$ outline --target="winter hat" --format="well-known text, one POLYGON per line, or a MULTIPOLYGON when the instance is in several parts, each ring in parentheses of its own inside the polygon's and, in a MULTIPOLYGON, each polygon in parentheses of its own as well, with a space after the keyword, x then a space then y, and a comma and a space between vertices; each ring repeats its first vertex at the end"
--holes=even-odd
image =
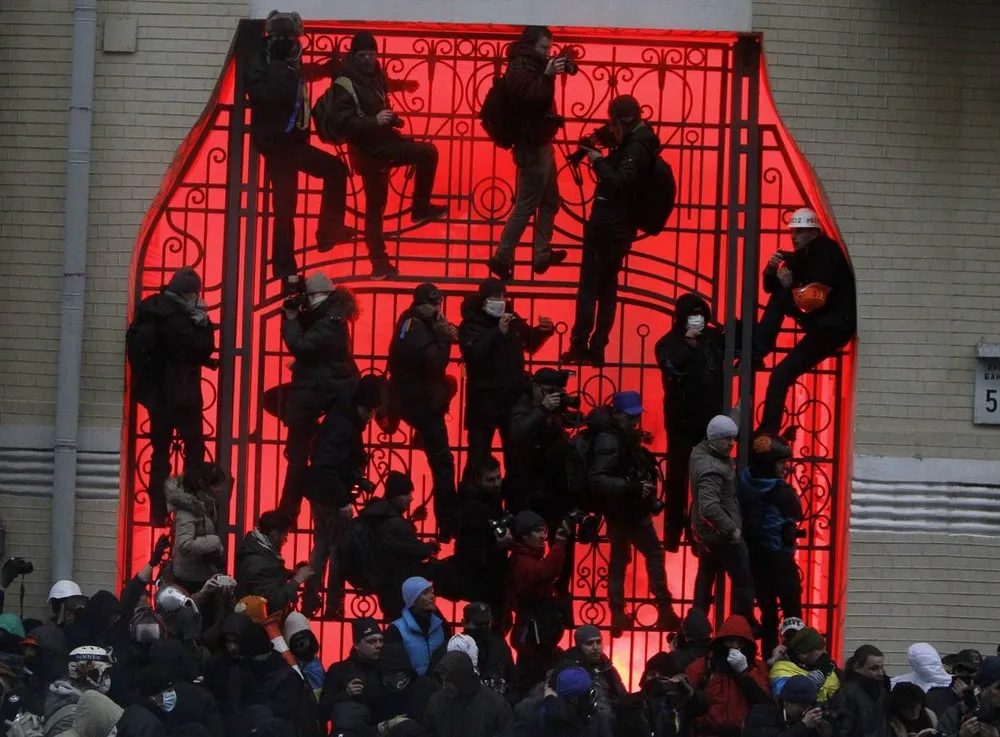
POLYGON ((800 655, 809 652, 825 649, 826 645, 825 639, 815 628, 809 627, 805 627, 796 633, 789 643, 788 648, 790 652, 800 655))
POLYGON ((377 634, 382 634, 377 622, 374 618, 368 617, 355 619, 352 624, 352 636, 355 643, 360 641, 367 637, 377 634))
POLYGON ((521 537, 535 530, 546 527, 546 521, 538 514, 529 510, 525 510, 516 515, 514 523, 514 536, 521 537))
POLYGON ((269 635, 263 625, 255 623, 248 627, 244 632, 240 642, 240 648, 241 654, 250 657, 254 657, 270 653, 274 649, 269 635))
POLYGON ((818 686, 809 676, 799 675, 792 677, 785 681, 776 696, 785 702, 789 702, 803 704, 811 704, 815 703, 818 695, 818 686))
POLYGON ((463 621, 473 625, 483 626, 488 625, 492 622, 492 613, 488 604, 481 602, 471 602, 464 607, 463 614, 463 621))
POLYGON ((644 411, 642 404, 641 395, 635 391, 622 391, 614 393, 612 400, 612 406, 617 410, 631 416, 641 415, 644 411))
POLYGON ((380 654, 379 661, 379 668, 383 673, 395 671, 402 671, 412 674, 415 672, 407 654, 404 644, 401 642, 390 642, 385 644, 380 654))
POLYGON ((592 640, 600 638, 601 634, 599 630, 596 626, 590 624, 586 624, 576 628, 574 635, 574 641, 576 646, 580 646, 592 640))
POLYGON ((425 304, 440 304, 442 301, 442 295, 437 286, 432 283, 427 282, 419 285, 415 288, 414 293, 413 302, 414 306, 419 306, 425 304))
POLYGON ((711 419, 707 427, 706 436, 709 441, 726 438, 736 438, 739 434, 739 430, 735 422, 729 417, 725 415, 717 415, 711 419))
POLYGON ((705 611, 699 607, 692 607, 687 613, 682 624, 681 630, 684 640, 687 644, 706 643, 710 641, 712 634, 712 626, 705 611))
POLYGON ((165 664, 155 661, 138 672, 138 687, 140 695, 148 698, 167 690, 174 683, 174 679, 165 664))
POLYGON ((20 619, 17 615, 8 612, 0 615, 0 629, 21 640, 25 638, 26 634, 22 623, 20 619))
POLYGON ((239 600, 234 608, 234 613, 242 613, 249 617, 254 623, 261 623, 268 618, 267 605, 267 601, 262 597, 254 595, 247 595, 239 600))
POLYGON ((376 408, 382 405, 382 392, 385 379, 381 376, 373 374, 367 374, 358 381, 354 396, 354 402, 355 406, 371 408, 376 408))
POLYGON ((377 51, 377 44, 374 35, 367 31, 358 31, 352 38, 349 53, 354 55, 360 52, 371 51, 377 51))
POLYGON ((388 500, 400 496, 411 494, 414 489, 414 484, 409 476, 398 471, 390 471, 384 484, 384 498, 388 500))
POLYGON ((660 652, 655 654, 647 660, 642 678, 643 683, 647 679, 648 673, 655 672, 664 677, 671 677, 683 673, 683 669, 679 668, 677 661, 671 653, 664 652, 660 652))
POLYGON ((641 115, 641 109, 637 99, 630 95, 621 95, 612 100, 609 106, 609 117, 620 120, 627 120, 638 119, 641 115))
POLYGON ((588 693, 593 686, 593 682, 589 673, 581 667, 577 666, 570 666, 559 672, 556 678, 555 690, 560 698, 570 698, 582 696, 588 693))
POLYGON ((290 643, 293 636, 301 632, 306 631, 311 632, 311 628, 307 619, 302 613, 293 610, 286 618, 284 623, 282 632, 286 643, 290 643))
POLYGON ((305 283, 305 292, 309 295, 324 293, 331 293, 333 290, 333 283, 329 276, 320 271, 315 271, 306 278, 305 283))
POLYGON ((915 705, 926 706, 926 697, 924 691, 916 684, 907 682, 903 682, 892 687, 890 698, 890 703, 892 711, 900 712, 915 705))
POLYGON ((401 592, 405 607, 407 609, 411 608, 419 597, 426 591, 432 587, 432 583, 425 578, 416 576, 408 578, 402 585, 401 592))
POLYGON ((191 293, 200 293, 202 285, 201 278, 192 267, 183 267, 174 273, 166 287, 167 290, 176 294, 191 293))
POLYGON ((987 687, 1000 680, 1000 656, 989 656, 984 658, 975 679, 976 686, 987 687))
POLYGON ((479 650, 478 645, 472 637, 466 634, 456 634, 449 639, 446 648, 446 652, 463 652, 469 657, 478 674, 479 650))
POLYGON ((492 277, 486 279, 481 282, 478 288, 478 296, 480 300, 502 297, 505 292, 505 288, 504 283, 500 280, 492 277))

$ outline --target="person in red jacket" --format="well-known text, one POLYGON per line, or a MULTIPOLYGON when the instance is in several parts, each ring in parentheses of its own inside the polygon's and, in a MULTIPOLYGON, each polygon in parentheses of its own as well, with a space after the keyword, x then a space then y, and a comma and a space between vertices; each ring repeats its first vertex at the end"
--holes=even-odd
POLYGON ((735 615, 727 619, 711 642, 709 653, 690 664, 686 670, 687 679, 696 692, 701 691, 708 706, 707 712, 695 720, 694 733, 702 737, 738 737, 751 708, 756 704, 769 703, 771 698, 768 673, 765 663, 757 657, 757 649, 749 623, 744 616, 735 615))
POLYGON ((531 511, 522 511, 515 518, 513 531, 515 540, 508 569, 506 610, 508 623, 511 615, 515 616, 511 644, 517 654, 516 673, 519 687, 525 692, 545 677, 546 673, 562 655, 558 646, 567 625, 563 607, 556 590, 556 582, 560 575, 566 555, 566 542, 570 531, 565 521, 560 525, 549 551, 545 552, 546 523, 540 515, 531 511))

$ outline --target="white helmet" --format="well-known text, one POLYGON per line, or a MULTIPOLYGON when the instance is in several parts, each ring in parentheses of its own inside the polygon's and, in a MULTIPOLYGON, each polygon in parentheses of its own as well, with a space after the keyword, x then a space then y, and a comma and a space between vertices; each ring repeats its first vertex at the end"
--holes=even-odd
POLYGON ((195 639, 201 634, 201 616, 196 603, 181 587, 174 585, 167 585, 162 587, 156 592, 155 599, 156 612, 161 616, 171 634, 182 639, 195 639))
POLYGON ((800 208, 794 212, 789 222, 789 228, 794 229, 821 229, 821 225, 817 215, 811 208, 800 208))
POLYGON ((111 651, 101 647, 88 645, 76 648, 69 653, 68 674, 71 680, 84 681, 102 693, 107 694, 110 688, 111 678, 110 670, 114 662, 111 651))
POLYGON ((56 600, 65 599, 73 597, 83 597, 82 592, 78 584, 70 580, 59 580, 51 587, 48 598, 49 602, 56 600))

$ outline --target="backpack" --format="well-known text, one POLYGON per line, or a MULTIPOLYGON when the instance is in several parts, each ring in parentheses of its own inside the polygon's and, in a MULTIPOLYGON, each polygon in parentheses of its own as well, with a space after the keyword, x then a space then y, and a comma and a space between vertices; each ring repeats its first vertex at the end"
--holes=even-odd
POLYGON ((139 314, 127 330, 125 339, 126 347, 126 357, 131 373, 134 385, 139 391, 138 396, 141 403, 144 391, 156 382, 162 367, 158 341, 156 320, 139 314))
POLYGON ((335 88, 339 86, 350 94, 354 102, 358 117, 364 117, 352 80, 347 77, 341 76, 335 79, 328 90, 321 96, 312 109, 312 116, 315 121, 317 134, 322 142, 333 144, 342 144, 347 142, 346 136, 335 128, 331 121, 333 100, 335 88))
POLYGON ((355 517, 348 521, 338 542, 338 556, 339 566, 344 577, 356 590, 366 593, 373 593, 379 588, 381 581, 377 538, 373 529, 366 521, 359 517, 355 517))
POLYGON ((515 142, 516 137, 511 105, 506 90, 506 79, 504 75, 494 76, 493 84, 485 96, 478 116, 484 130, 491 141, 501 149, 511 149, 515 142))
POLYGON ((641 188, 635 211, 635 224, 640 230, 649 235, 657 235, 662 232, 674 208, 676 195, 676 183, 671 167, 661 156, 657 155, 647 184, 641 188))
POLYGON ((22 712, 11 722, 5 737, 52 737, 55 728, 63 718, 76 711, 76 703, 62 706, 50 716, 48 720, 44 720, 38 716, 29 712, 22 712))
POLYGON ((588 428, 582 427, 570 441, 570 447, 566 455, 566 469, 567 485, 571 499, 577 500, 577 506, 582 506, 582 502, 589 497, 589 467, 591 451, 591 434, 588 428))

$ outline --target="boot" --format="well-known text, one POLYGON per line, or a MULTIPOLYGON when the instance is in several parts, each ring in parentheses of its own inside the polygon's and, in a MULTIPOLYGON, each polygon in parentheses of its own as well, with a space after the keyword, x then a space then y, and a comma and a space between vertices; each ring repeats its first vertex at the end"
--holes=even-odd
POLYGON ((571 344, 571 347, 560 356, 560 362, 567 364, 590 364, 592 356, 589 350, 583 347, 576 346, 571 344))
POLYGON ((657 601, 658 615, 654 628, 657 630, 665 632, 676 632, 680 630, 683 623, 683 619, 674 611, 671 599, 662 599, 657 601))
POLYGON ((625 631, 633 629, 633 619, 623 610, 614 610, 612 613, 611 638, 619 638, 625 631))
POLYGON ((375 281, 380 281, 390 277, 398 275, 398 271, 392 264, 388 257, 384 256, 380 257, 376 257, 372 259, 372 270, 371 279, 375 281))
POLYGON ((502 281, 510 281, 513 277, 513 263, 498 256, 493 256, 487 261, 487 265, 491 273, 502 281))
POLYGON ((551 251, 550 255, 546 259, 540 260, 536 260, 533 264, 533 269, 534 273, 541 275, 546 273, 549 268, 563 263, 567 257, 567 251, 562 249, 556 249, 551 251))
POLYGON ((447 215, 448 211, 448 207, 444 205, 439 205, 428 203, 414 204, 411 213, 411 218, 412 222, 417 223, 427 222, 439 219, 447 215))
POLYGON ((328 234, 326 234, 321 238, 317 236, 317 250, 320 252, 328 252, 332 250, 336 244, 349 242, 353 240, 358 236, 358 232, 355 228, 345 225, 340 225, 328 234))

